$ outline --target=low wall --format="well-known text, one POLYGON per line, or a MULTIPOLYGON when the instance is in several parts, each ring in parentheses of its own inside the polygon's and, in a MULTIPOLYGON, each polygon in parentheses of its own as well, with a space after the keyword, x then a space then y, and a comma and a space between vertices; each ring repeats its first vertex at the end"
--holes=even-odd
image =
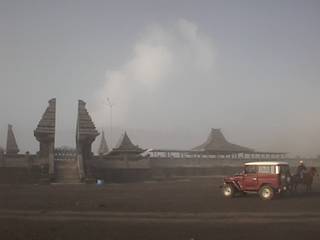
MULTIPOLYGON (((238 158, 239 159, 231 158, 177 158, 155 157, 151 157, 150 160, 150 168, 168 168, 191 167, 202 168, 225 167, 238 167, 243 166, 245 162, 262 161, 283 161, 288 162, 290 166, 295 167, 299 164, 299 159, 295 158, 269 159, 256 159, 252 158, 248 159, 238 158)), ((303 159, 306 166, 320 167, 320 159, 310 158, 303 159)))
POLYGON ((48 164, 45 164, 45 159, 40 159, 35 155, 26 154, 8 155, 5 154, 0 156, 0 184, 23 184, 40 183, 48 179, 48 164))
POLYGON ((102 179, 108 182, 126 182, 143 181, 152 178, 152 171, 150 167, 148 159, 130 160, 122 159, 124 158, 118 159, 110 159, 106 160, 97 158, 86 161, 86 164, 88 177, 95 179, 102 179))
MULTIPOLYGON (((127 182, 142 181, 150 179, 161 179, 178 177, 199 176, 225 176, 241 172, 243 168, 243 163, 251 161, 257 161, 257 159, 231 159, 225 158, 221 159, 207 158, 171 158, 157 157, 129 160, 125 158, 106 159, 102 159, 98 157, 94 157, 85 161, 86 172, 87 176, 93 180, 98 179, 103 179, 108 182, 127 182)), ((18 155, 10 156, 4 155, 0 156, 0 183, 40 183, 49 180, 49 167, 46 159, 40 159, 35 155, 24 154, 26 155, 18 155)), ((314 166, 320 170, 320 159, 303 159, 307 167, 314 166)), ((286 161, 290 164, 293 174, 300 159, 292 158, 290 159, 280 159, 280 161, 286 161)), ((268 161, 263 159, 259 161, 268 161)))
POLYGON ((40 183, 43 176, 42 169, 38 166, 34 166, 30 168, 16 167, 1 167, 0 170, 0 184, 31 184, 40 183))
POLYGON ((151 170, 152 176, 152 178, 158 179, 167 178, 183 177, 194 176, 226 176, 241 172, 242 168, 240 167, 213 167, 209 168, 193 167, 177 167, 173 168, 154 168, 151 170))

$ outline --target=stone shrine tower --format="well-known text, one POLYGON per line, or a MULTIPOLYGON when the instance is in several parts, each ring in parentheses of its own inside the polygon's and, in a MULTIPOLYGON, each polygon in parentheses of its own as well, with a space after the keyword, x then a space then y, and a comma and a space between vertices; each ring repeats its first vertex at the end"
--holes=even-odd
POLYGON ((7 137, 6 154, 9 155, 14 155, 18 154, 19 150, 16 140, 13 130, 13 126, 9 124, 8 126, 7 137))

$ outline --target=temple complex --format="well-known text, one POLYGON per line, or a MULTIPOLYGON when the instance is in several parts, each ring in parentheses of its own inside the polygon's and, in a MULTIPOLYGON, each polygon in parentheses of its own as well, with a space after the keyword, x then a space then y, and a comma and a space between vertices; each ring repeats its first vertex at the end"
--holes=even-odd
POLYGON ((15 155, 19 153, 19 149, 16 140, 13 130, 13 126, 9 124, 8 127, 7 136, 6 153, 6 154, 11 155, 15 155))
POLYGON ((10 183, 16 181, 31 182, 36 183, 41 182, 63 184, 68 183, 77 184, 87 182, 95 182, 98 178, 111 182, 137 181, 160 177, 165 178, 172 176, 202 176, 215 174, 225 167, 237 168, 246 161, 258 161, 286 159, 286 153, 280 152, 263 152, 229 142, 224 136, 221 130, 212 128, 206 140, 201 144, 191 149, 182 150, 168 149, 144 149, 133 143, 125 131, 114 148, 109 150, 103 130, 97 156, 92 153, 92 145, 99 134, 91 117, 86 107, 86 102, 78 100, 78 108, 76 134, 76 149, 63 147, 55 149, 56 119, 56 99, 51 99, 34 132, 34 136, 39 142, 39 150, 37 154, 20 154, 16 139, 11 124, 8 128, 6 152, 0 146, 0 182, 10 183))

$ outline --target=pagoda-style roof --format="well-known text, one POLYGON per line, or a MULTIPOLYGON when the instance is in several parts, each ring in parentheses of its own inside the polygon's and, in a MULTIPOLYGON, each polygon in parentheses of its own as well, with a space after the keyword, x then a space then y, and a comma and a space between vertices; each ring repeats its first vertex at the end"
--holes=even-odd
POLYGON ((6 153, 9 154, 16 154, 20 151, 19 150, 16 140, 13 130, 13 126, 9 124, 8 126, 7 137, 6 153))
POLYGON ((56 99, 54 98, 48 101, 49 105, 42 116, 41 120, 39 122, 35 131, 34 130, 34 134, 36 137, 40 135, 47 134, 52 134, 54 138, 55 131, 56 109, 56 99))
POLYGON ((121 136, 121 137, 118 142, 118 143, 114 149, 109 153, 112 154, 119 154, 123 153, 130 154, 139 154, 143 152, 144 150, 138 146, 133 144, 129 137, 128 136, 126 132, 121 136))
POLYGON ((201 145, 194 148, 192 150, 198 151, 202 151, 210 153, 222 153, 226 154, 231 153, 247 153, 254 152, 254 150, 249 148, 238 145, 228 142, 222 133, 220 129, 214 129, 212 128, 210 133, 206 141, 202 144, 201 145))
POLYGON ((102 131, 101 139, 99 148, 98 153, 100 155, 104 155, 108 153, 109 151, 109 150, 105 137, 104 131, 102 131))

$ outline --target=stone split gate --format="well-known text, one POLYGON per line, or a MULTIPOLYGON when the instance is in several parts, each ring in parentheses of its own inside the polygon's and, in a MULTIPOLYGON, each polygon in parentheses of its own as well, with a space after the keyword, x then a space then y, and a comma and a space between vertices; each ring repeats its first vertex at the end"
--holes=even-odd
POLYGON ((78 111, 76 137, 76 149, 65 149, 61 148, 55 149, 54 145, 55 141, 56 113, 56 99, 51 99, 47 108, 34 132, 34 135, 39 142, 39 150, 38 154, 43 168, 47 169, 50 181, 61 182, 67 182, 74 183, 84 181, 87 175, 86 166, 86 162, 93 156, 92 151, 92 143, 99 134, 86 108, 86 103, 80 99, 78 102, 78 111))

